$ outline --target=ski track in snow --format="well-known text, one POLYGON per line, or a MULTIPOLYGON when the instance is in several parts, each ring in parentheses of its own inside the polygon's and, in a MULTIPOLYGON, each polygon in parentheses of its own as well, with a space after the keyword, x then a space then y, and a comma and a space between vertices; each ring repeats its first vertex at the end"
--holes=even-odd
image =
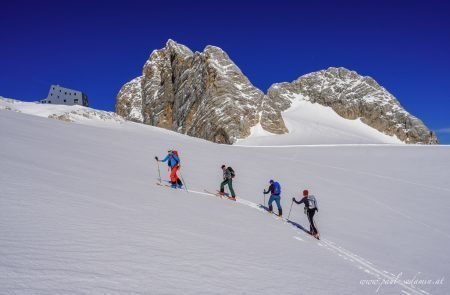
POLYGON ((352 186, 344 185, 335 181, 317 175, 313 177, 315 177, 327 182, 337 185, 347 190, 352 191, 357 193, 360 197, 375 203, 383 208, 403 217, 404 218, 409 220, 420 224, 428 228, 433 231, 437 232, 441 235, 446 236, 444 237, 450 238, 450 234, 447 232, 434 226, 432 226, 420 220, 416 217, 411 216, 403 212, 375 199, 367 197, 365 193, 360 189, 356 189, 352 186))
MULTIPOLYGON (((361 189, 355 189, 354 187, 345 185, 336 181, 330 180, 329 178, 325 178, 318 175, 313 176, 327 182, 332 183, 350 191, 357 192, 359 196, 365 199, 375 203, 387 210, 388 210, 407 219, 420 224, 430 229, 430 230, 438 232, 445 237, 450 238, 450 234, 447 232, 434 226, 432 226, 418 219, 388 205, 375 199, 366 197, 361 189)), ((449 189, 432 186, 425 185, 405 180, 366 172, 334 166, 328 165, 324 165, 312 162, 302 161, 296 161, 298 162, 317 166, 330 168, 337 169, 348 172, 377 177, 388 180, 394 181, 398 181, 410 184, 415 184, 424 187, 429 188, 433 188, 443 190, 449 190, 449 189)))
MULTIPOLYGON (((375 277, 380 280, 384 280, 387 282, 397 281, 397 284, 410 292, 402 291, 405 294, 411 294, 428 295, 429 293, 416 287, 409 286, 400 280, 396 280, 396 276, 388 271, 379 269, 369 261, 351 252, 351 251, 337 245, 332 241, 325 239, 316 240, 314 237, 308 236, 311 241, 315 241, 317 245, 335 254, 339 257, 349 262, 362 271, 375 277)), ((259 211, 268 214, 265 210, 255 203, 239 197, 235 202, 259 211)), ((301 231, 304 235, 305 232, 285 218, 281 218, 273 214, 269 214, 279 221, 283 221, 284 224, 289 225, 297 232, 301 231)), ((189 189, 182 192, 218 197, 211 193, 203 192, 189 189)), ((293 236, 294 239, 300 242, 305 242, 303 238, 297 236, 293 236)), ((218 198, 230 202, 234 202, 223 198, 218 198)))
MULTIPOLYGON (((362 193, 361 189, 358 190, 351 186, 347 186, 335 181, 330 180, 329 178, 325 178, 318 175, 312 176, 326 182, 332 183, 345 189, 350 191, 357 192, 360 197, 375 203, 383 208, 403 217, 411 221, 416 222, 450 239, 450 233, 436 227, 437 226, 432 226, 420 220, 415 217, 409 215, 384 203, 372 198, 365 197, 366 194, 362 193)), ((321 167, 329 168, 357 174, 375 177, 382 179, 396 182, 400 182, 413 185, 419 186, 423 188, 441 190, 446 191, 450 191, 450 189, 437 186, 431 186, 398 178, 362 171, 331 165, 321 164, 314 162, 307 161, 288 158, 283 158, 286 160, 293 161, 299 163, 321 167)))

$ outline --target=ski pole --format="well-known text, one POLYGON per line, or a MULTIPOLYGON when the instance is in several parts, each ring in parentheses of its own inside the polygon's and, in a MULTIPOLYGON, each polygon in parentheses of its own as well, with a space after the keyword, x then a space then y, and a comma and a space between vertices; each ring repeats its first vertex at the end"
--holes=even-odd
POLYGON ((158 172, 159 178, 159 182, 161 185, 161 178, 159 164, 158 158, 159 157, 155 156, 155 159, 157 163, 158 172))
POLYGON ((182 175, 180 171, 180 177, 184 185, 186 192, 188 192, 188 189, 185 181, 184 180, 183 176, 182 175))
POLYGON ((290 209, 287 220, 289 221, 290 216, 292 208, 293 202, 293 201, 292 199, 290 209))
POLYGON ((263 200, 264 198, 263 206, 266 206, 265 199, 265 194, 263 192, 263 200))

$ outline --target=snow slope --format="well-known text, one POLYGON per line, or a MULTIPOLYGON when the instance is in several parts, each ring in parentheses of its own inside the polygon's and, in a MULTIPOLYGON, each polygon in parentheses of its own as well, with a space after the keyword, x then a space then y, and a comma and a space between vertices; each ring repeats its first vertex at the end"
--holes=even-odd
POLYGON ((300 95, 293 99, 293 105, 286 111, 281 114, 290 133, 279 135, 271 134, 264 130, 258 125, 251 129, 252 134, 247 138, 237 141, 236 145, 255 146, 288 145, 340 144, 403 144, 397 137, 384 134, 373 128, 363 123, 360 119, 354 120, 348 120, 338 115, 331 107, 327 107, 316 103, 311 103, 300 95))
MULTIPOLYGON (((450 227, 449 207, 450 146, 398 146, 246 147, 219 145, 149 126, 129 122, 106 126, 93 119, 90 125, 75 124, 0 109, 0 294, 375 294, 448 294, 450 227), (256 204, 262 201, 262 191, 271 177, 281 182, 282 188, 282 205, 287 216, 291 203, 290 198, 307 187, 319 201, 318 226, 323 239, 317 242, 298 228, 256 209, 256 204), (168 147, 178 149, 182 158, 182 173, 190 192, 156 186, 158 174, 153 156, 163 156, 168 147), (234 185, 239 199, 236 203, 205 194, 204 189, 215 190, 222 177, 219 166, 224 163, 231 165, 237 173, 234 185), (409 284, 403 281, 414 277, 433 280, 444 278, 443 284, 409 284), (386 285, 398 276, 398 283, 386 285), (369 286, 365 280, 378 280, 369 286)), ((300 206, 293 206, 291 216, 292 221, 306 227, 307 221, 300 206)), ((167 179, 166 166, 161 165, 162 175, 167 179)))
POLYGON ((0 109, 8 110, 27 114, 70 122, 74 122, 79 124, 99 126, 116 126, 124 123, 125 120, 113 112, 102 111, 78 105, 68 106, 69 105, 48 104, 44 104, 32 102, 25 102, 18 100, 6 98, 0 96, 0 109))

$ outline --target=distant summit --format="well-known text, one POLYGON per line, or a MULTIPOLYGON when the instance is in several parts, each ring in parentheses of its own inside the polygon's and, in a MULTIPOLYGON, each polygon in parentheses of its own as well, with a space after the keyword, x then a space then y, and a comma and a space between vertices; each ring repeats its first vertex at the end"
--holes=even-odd
POLYGON ((250 135, 252 128, 259 124, 262 129, 273 134, 283 134, 289 131, 281 114, 290 108, 294 100, 303 100, 329 107, 342 117, 351 120, 360 118, 362 122, 384 134, 394 136, 406 143, 426 143, 438 141, 422 121, 408 113, 400 104, 398 100, 372 78, 359 75, 355 72, 344 68, 331 68, 302 76, 291 83, 278 83, 271 86, 266 95, 254 86, 222 49, 214 46, 208 46, 201 52, 193 52, 187 47, 169 39, 163 49, 153 51, 144 66, 142 75, 125 84, 117 95, 116 112, 126 119, 172 130, 218 143, 231 144, 250 135))

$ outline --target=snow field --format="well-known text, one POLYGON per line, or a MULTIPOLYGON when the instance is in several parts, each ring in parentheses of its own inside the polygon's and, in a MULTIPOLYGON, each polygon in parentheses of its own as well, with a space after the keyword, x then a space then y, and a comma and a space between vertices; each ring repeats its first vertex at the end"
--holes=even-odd
MULTIPOLYGON (((398 146, 247 147, 217 145, 157 128, 126 122, 117 126, 81 125, 0 110, 0 162, 0 293, 11 294, 226 294, 373 294, 377 287, 361 285, 359 280, 377 278, 393 279, 401 271, 404 278, 412 278, 418 271, 423 278, 435 279, 448 276, 450 261, 446 254, 449 243, 449 202, 450 148, 443 146, 430 147, 398 146), (307 187, 318 199, 320 211, 316 217, 322 240, 318 242, 297 228, 258 209, 256 205, 262 201, 262 192, 271 177, 282 184, 282 204, 285 216, 289 213, 291 198, 307 187), (158 175, 153 156, 163 156, 168 149, 178 149, 182 160, 182 174, 191 193, 156 186, 158 175), (203 189, 214 191, 221 181, 221 164, 231 165, 237 173, 234 184, 238 199, 236 203, 204 194, 203 189)), ((380 288, 378 294, 445 294, 449 286, 413 286, 397 284, 380 288)), ((294 204, 291 215, 292 222, 308 227, 303 208, 294 204)), ((162 177, 167 179, 166 167, 161 165, 162 177)))

